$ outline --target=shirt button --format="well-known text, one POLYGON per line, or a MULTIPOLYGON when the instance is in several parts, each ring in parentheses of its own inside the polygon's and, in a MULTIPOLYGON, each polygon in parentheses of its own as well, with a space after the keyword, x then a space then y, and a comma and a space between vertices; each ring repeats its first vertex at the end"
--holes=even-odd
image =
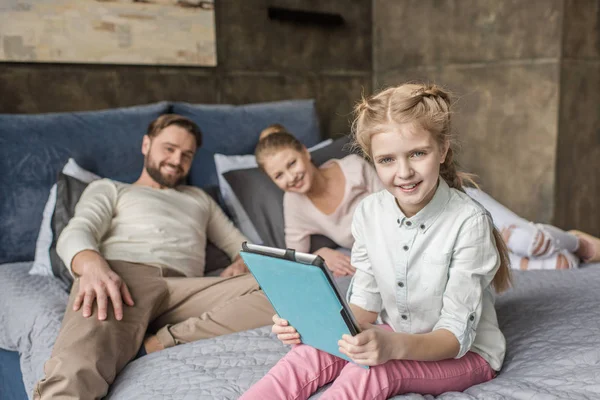
POLYGON ((408 316, 407 318, 407 315, 403 315, 405 314, 401 315, 401 317, 403 320, 407 320, 408 316))
POLYGON ((421 224, 420 227, 421 229, 425 229, 425 225, 423 224, 421 224))
POLYGON ((469 319, 471 320, 469 321, 474 321, 475 318, 474 315, 471 315, 469 319))
POLYGON ((406 245, 404 245, 403 248, 403 250, 408 251, 409 247, 406 245))
POLYGON ((409 226, 413 225, 412 224, 412 222, 410 221, 406 221, 406 225, 409 226))
POLYGON ((404 283, 402 282, 398 282, 398 286, 402 288, 403 286, 404 288, 404 283))
POLYGON ((401 222, 399 218, 397 220, 398 225, 399 223, 400 225, 400 221, 401 222))

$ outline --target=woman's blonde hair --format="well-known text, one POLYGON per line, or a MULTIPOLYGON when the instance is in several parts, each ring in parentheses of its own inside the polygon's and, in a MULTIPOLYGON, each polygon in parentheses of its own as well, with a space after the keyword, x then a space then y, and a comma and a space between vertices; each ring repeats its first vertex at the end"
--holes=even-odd
MULTIPOLYGON (((448 146, 446 158, 440 168, 440 176, 453 188, 464 191, 463 186, 467 184, 477 187, 474 181, 474 175, 458 170, 458 165, 454 157, 456 142, 452 133, 451 124, 451 110, 453 102, 449 92, 434 84, 422 84, 409 83, 389 88, 367 98, 363 97, 354 110, 355 117, 352 128, 352 138, 353 146, 361 151, 366 158, 371 159, 371 140, 374 135, 383 131, 391 125, 400 124, 416 124, 431 134, 441 150, 448 146)), ((504 241, 498 230, 494 226, 493 234, 500 259, 500 266, 493 280, 494 289, 498 292, 503 292, 510 286, 511 278, 509 264, 508 251, 504 241)))
POLYGON ((299 140, 286 130, 284 126, 280 124, 274 124, 264 128, 259 137, 259 141, 255 149, 255 155, 257 163, 260 169, 264 171, 264 161, 267 156, 283 149, 290 148, 299 152, 305 151, 305 147, 299 140))

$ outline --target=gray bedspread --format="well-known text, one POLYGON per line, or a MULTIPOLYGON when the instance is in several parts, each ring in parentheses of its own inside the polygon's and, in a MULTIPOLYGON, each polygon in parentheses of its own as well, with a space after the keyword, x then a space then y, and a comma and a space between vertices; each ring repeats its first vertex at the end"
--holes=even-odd
MULTIPOLYGON (((497 309, 501 327, 507 338, 508 350, 503 370, 493 381, 470 388, 464 393, 446 393, 437 399, 452 399, 600 399, 600 267, 588 266, 579 270, 515 272, 515 288, 497 299, 497 309)), ((235 399, 269 370, 288 349, 269 334, 269 327, 253 330, 179 346, 143 357, 129 364, 112 385, 108 399, 235 399)), ((28 276, 29 263, 0 265, 0 348, 19 351, 25 386, 30 394, 34 384, 42 375, 43 364, 48 357, 59 328, 67 297, 57 281, 51 278, 28 276)), ((395 397, 399 399, 431 399, 431 396, 407 395, 395 397)))

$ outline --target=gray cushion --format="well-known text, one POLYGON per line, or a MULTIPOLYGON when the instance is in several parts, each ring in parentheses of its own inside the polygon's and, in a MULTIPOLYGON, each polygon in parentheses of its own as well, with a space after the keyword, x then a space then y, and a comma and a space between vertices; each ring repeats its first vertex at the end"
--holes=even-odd
MULTIPOLYGON (((81 196, 88 184, 61 172, 60 171, 57 183, 57 196, 55 209, 52 218, 53 241, 50 250, 50 256, 53 274, 69 288, 72 286, 73 279, 69 271, 56 252, 56 246, 57 240, 63 230, 74 215, 75 207, 81 196)), ((230 265, 231 261, 228 255, 211 242, 207 241, 205 257, 206 261, 205 274, 209 274, 213 271, 221 269, 230 265)), ((219 204, 219 190, 215 187, 202 189, 219 204)))
MULTIPOLYGON (((229 171, 223 175, 232 188, 248 215, 265 245, 283 248, 285 247, 283 205, 283 192, 271 180, 267 175, 257 168, 229 171)), ((312 161, 318 166, 333 158, 342 158, 351 153, 348 137, 344 136, 336 140, 328 146, 311 152, 312 161)), ((335 242, 321 235, 312 235, 311 240, 311 253, 322 247, 328 247, 332 248, 339 247, 335 242)))
POLYGON ((231 105, 212 105, 180 103, 173 103, 173 112, 189 118, 198 124, 203 133, 203 145, 196 155, 190 173, 190 184, 200 187, 205 187, 218 185, 218 178, 213 154, 236 155, 253 154, 261 130, 273 123, 280 123, 296 135, 299 140, 309 148, 318 143, 321 137, 316 109, 314 100, 292 100, 283 101, 251 104, 235 106, 231 105))
POLYGON ((70 287, 73 281, 73 279, 68 269, 58 255, 56 251, 56 246, 58 238, 74 214, 76 204, 88 184, 78 179, 60 172, 57 182, 57 199, 51 222, 52 233, 53 237, 49 252, 53 275, 55 276, 70 287))
POLYGON ((56 181, 58 173, 71 156, 81 167, 98 175, 127 182, 137 179, 143 165, 141 150, 142 138, 150 122, 169 110, 169 104, 164 102, 150 105, 99 111, 29 115, 0 114, 0 172, 0 227, 0 263, 34 260, 36 239, 42 219, 42 213, 50 188, 56 181))

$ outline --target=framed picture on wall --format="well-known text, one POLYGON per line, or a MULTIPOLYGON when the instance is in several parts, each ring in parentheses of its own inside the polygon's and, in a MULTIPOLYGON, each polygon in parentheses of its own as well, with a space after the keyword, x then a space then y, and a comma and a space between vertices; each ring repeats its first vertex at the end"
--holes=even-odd
POLYGON ((29 62, 168 65, 197 66, 217 66, 215 30, 214 0, 0 0, 0 62, 29 62))

